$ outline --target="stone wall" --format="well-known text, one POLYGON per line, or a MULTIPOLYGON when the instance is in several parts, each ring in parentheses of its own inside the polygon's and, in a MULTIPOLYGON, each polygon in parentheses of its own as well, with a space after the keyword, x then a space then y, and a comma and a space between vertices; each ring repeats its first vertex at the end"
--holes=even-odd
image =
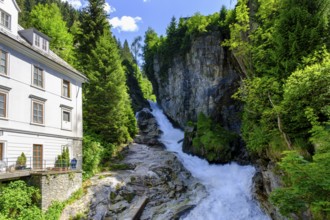
POLYGON ((76 191, 82 187, 82 172, 78 171, 70 171, 66 172, 55 172, 51 173, 47 172, 37 173, 31 173, 31 180, 30 184, 35 186, 40 189, 41 197, 40 206, 44 211, 50 206, 53 201, 59 201, 61 202, 66 200, 70 197, 72 193, 76 191))

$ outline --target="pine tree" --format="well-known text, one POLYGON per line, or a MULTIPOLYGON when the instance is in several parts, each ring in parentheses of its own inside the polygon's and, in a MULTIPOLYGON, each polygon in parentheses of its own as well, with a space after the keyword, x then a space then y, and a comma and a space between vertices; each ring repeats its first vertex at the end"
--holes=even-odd
POLYGON ((328 24, 330 0, 283 0, 279 11, 279 17, 275 24, 273 36, 275 47, 273 51, 274 54, 270 57, 276 65, 274 69, 280 77, 284 77, 286 78, 296 69, 298 65, 302 63, 302 59, 317 50, 320 50, 323 45, 327 43, 328 35, 328 24))
MULTIPOLYGON (((126 77, 122 67, 118 48, 118 44, 110 31, 110 27, 107 20, 107 16, 103 9, 104 1, 100 0, 90 0, 89 5, 83 12, 80 23, 80 33, 78 37, 78 47, 80 62, 80 67, 87 75, 90 81, 84 88, 84 102, 83 106, 84 116, 84 129, 90 134, 96 137, 105 146, 118 145, 129 142, 137 131, 136 122, 127 91, 126 83, 126 77)), ((106 149, 107 154, 112 149, 106 149)))
POLYGON ((124 72, 121 65, 121 61, 118 53, 117 46, 114 40, 111 36, 104 34, 96 44, 96 48, 91 51, 88 62, 88 68, 90 71, 90 82, 86 91, 85 96, 86 100, 84 106, 85 123, 88 129, 102 138, 105 142, 118 144, 127 142, 131 140, 131 136, 135 136, 136 130, 135 123, 133 119, 134 115, 131 109, 125 82, 126 80, 124 72))
POLYGON ((123 60, 128 60, 130 62, 134 61, 133 60, 133 56, 132 54, 128 43, 127 40, 125 40, 123 46, 123 48, 121 50, 121 55, 123 60))
MULTIPOLYGON (((80 21, 81 33, 79 33, 77 37, 79 44, 78 50, 81 57, 79 59, 84 60, 89 53, 95 48, 96 44, 100 38, 102 36, 110 31, 110 25, 107 19, 107 15, 103 8, 105 3, 105 0, 89 0, 89 5, 82 10, 80 21)), ((82 63, 83 65, 83 60, 82 63)))

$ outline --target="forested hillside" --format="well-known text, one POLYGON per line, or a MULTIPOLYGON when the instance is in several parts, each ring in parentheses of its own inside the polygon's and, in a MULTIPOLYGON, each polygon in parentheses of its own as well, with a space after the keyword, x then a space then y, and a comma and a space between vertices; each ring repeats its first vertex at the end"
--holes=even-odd
MULTIPOLYGON (((178 23, 173 18, 167 29, 166 36, 158 36, 151 28, 146 32, 145 39, 144 55, 146 63, 144 67, 146 72, 157 88, 157 82, 154 67, 154 58, 158 59, 160 66, 160 76, 164 81, 168 80, 169 69, 173 66, 173 54, 185 56, 196 37, 206 35, 219 30, 221 34, 221 46, 228 49, 232 52, 242 79, 240 88, 233 97, 243 103, 241 134, 251 157, 260 164, 276 163, 275 172, 282 177, 283 186, 272 193, 270 199, 272 203, 278 207, 283 215, 294 218, 301 219, 305 216, 315 219, 330 219, 330 172, 328 168, 330 160, 330 60, 329 52, 330 40, 329 32, 330 0, 317 0, 313 1, 303 0, 239 0, 234 10, 222 8, 220 12, 210 16, 204 16, 197 14, 189 18, 180 18, 178 23)), ((225 145, 218 141, 216 133, 220 130, 207 126, 203 126, 199 119, 195 126, 197 134, 192 142, 204 146, 203 151, 216 152, 221 151, 225 145)), ((213 127, 219 127, 213 121, 213 127)), ((201 116, 204 122, 206 117, 201 116)))

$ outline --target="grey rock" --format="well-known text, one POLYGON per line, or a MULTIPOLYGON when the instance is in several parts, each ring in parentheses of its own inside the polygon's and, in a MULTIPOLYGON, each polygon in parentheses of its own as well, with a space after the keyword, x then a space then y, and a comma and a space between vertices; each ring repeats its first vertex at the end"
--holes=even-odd
MULTIPOLYGON (((203 113, 219 124, 227 130, 237 134, 237 140, 230 142, 230 155, 224 159, 220 153, 213 162, 220 163, 226 163, 230 160, 234 160, 241 164, 247 164, 249 159, 240 135, 241 121, 241 113, 243 106, 239 101, 232 98, 233 94, 236 93, 241 83, 242 76, 238 70, 238 65, 234 57, 231 52, 221 46, 221 33, 217 32, 213 32, 196 38, 192 40, 190 49, 185 55, 174 54, 170 66, 166 72, 161 67, 161 57, 154 57, 152 82, 156 91, 158 103, 161 105, 166 115, 180 127, 185 129, 188 133, 191 128, 185 128, 188 121, 196 122, 199 113, 203 113)), ((185 138, 183 146, 184 152, 202 157, 205 157, 203 151, 197 151, 192 148, 192 139, 185 138)))

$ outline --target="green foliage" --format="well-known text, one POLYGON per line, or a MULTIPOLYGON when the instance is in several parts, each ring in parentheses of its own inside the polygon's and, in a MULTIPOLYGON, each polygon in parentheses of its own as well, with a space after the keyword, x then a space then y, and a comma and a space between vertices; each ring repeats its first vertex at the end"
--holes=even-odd
POLYGON ((77 47, 78 53, 78 59, 80 60, 80 64, 83 72, 85 73, 89 71, 89 69, 85 69, 86 60, 85 60, 90 53, 96 46, 97 42, 99 42, 101 37, 105 34, 109 34, 110 27, 104 7, 105 1, 103 0, 89 0, 88 6, 83 9, 80 15, 80 29, 77 33, 76 37, 79 44, 78 49, 77 47))
POLYGON ((102 138, 104 142, 116 144, 126 143, 132 140, 137 131, 135 117, 130 105, 130 101, 127 92, 126 83, 126 78, 122 68, 118 52, 115 41, 109 35, 104 35, 99 40, 88 58, 88 69, 90 70, 88 75, 90 80, 89 84, 85 86, 85 100, 84 105, 85 125, 94 133, 102 138))
POLYGON ((103 9, 104 4, 104 0, 90 0, 88 6, 83 10, 80 21, 79 31, 77 35, 78 46, 77 50, 80 61, 79 69, 88 75, 89 83, 84 85, 83 96, 84 127, 85 133, 89 135, 86 139, 86 154, 85 159, 91 167, 89 168, 85 166, 86 173, 94 173, 97 169, 96 167, 100 159, 100 155, 102 155, 102 160, 108 159, 112 154, 116 147, 124 143, 130 142, 137 132, 137 127, 135 118, 127 91, 125 74, 121 64, 121 59, 119 54, 118 45, 111 33, 106 13, 103 9), (94 158, 90 150, 95 148, 98 151, 94 158), (95 163, 91 160, 96 159, 95 163))
POLYGON ((56 220, 60 219, 61 214, 65 206, 65 204, 61 202, 55 201, 56 202, 52 202, 52 203, 48 209, 44 214, 44 219, 51 220, 56 220))
POLYGON ((54 3, 52 4, 44 4, 46 5, 39 4, 34 7, 30 14, 29 21, 30 25, 31 25, 43 33, 47 35, 51 38, 50 44, 50 48, 63 59, 70 63, 74 63, 73 38, 72 34, 68 32, 68 27, 67 29, 66 23, 63 19, 59 7, 54 3))
MULTIPOLYGON (((286 173, 286 186, 278 189, 273 192, 271 197, 271 201, 280 208, 281 213, 288 216, 292 213, 297 213, 301 218, 303 212, 309 210, 311 211, 315 219, 328 219, 330 216, 330 173, 329 169, 330 153, 329 142, 327 142, 327 146, 320 146, 321 149, 313 156, 313 161, 311 162, 305 160, 295 151, 287 152, 280 164, 280 166, 286 173)), ((327 130, 327 136, 322 136, 322 141, 329 140, 330 133, 327 130)))
POLYGON ((83 164, 84 178, 89 177, 98 172, 102 157, 103 153, 103 148, 101 145, 101 143, 96 140, 91 136, 87 134, 87 136, 85 133, 83 140, 83 164))
POLYGON ((55 163, 55 167, 69 167, 70 165, 70 161, 69 150, 68 146, 64 147, 63 146, 61 154, 57 156, 57 159, 55 163))
MULTIPOLYGON (((0 198, 1 196, 0 205, 0 213, 4 216, 9 219, 32 219, 28 217, 36 217, 42 212, 37 207, 38 201, 40 197, 39 190, 33 187, 27 186, 24 181, 18 180, 20 181, 15 181, 11 182, 6 186, 0 187, 0 198)), ((35 219, 40 219, 39 217, 35 219)))
POLYGON ((26 162, 27 160, 25 155, 23 151, 21 154, 17 159, 16 165, 17 164, 19 166, 25 166, 26 164, 26 162))
POLYGON ((30 13, 35 6, 39 4, 48 5, 52 5, 50 4, 54 3, 57 5, 60 10, 63 17, 69 29, 72 26, 74 22, 78 20, 78 10, 74 9, 72 5, 67 2, 64 2, 60 0, 18 0, 15 2, 17 2, 21 11, 19 14, 19 23, 22 27, 27 28, 31 27, 30 20, 29 22, 30 13))
POLYGON ((329 102, 330 92, 330 57, 328 53, 326 53, 322 62, 308 66, 303 69, 295 71, 288 79, 284 85, 284 98, 282 103, 285 114, 284 121, 287 132, 294 137, 305 137, 312 126, 309 120, 306 116, 305 111, 306 108, 311 108, 321 122, 329 121, 329 112, 330 106, 329 102))
POLYGON ((238 0, 237 5, 235 9, 235 22, 229 25, 230 29, 230 39, 228 39, 221 44, 224 46, 228 46, 231 50, 235 51, 238 55, 246 55, 247 51, 248 51, 250 46, 248 42, 247 35, 250 29, 250 25, 249 10, 248 5, 247 7, 248 0, 238 0))
POLYGON ((193 139, 193 145, 194 149, 207 158, 211 162, 228 162, 231 157, 230 142, 236 137, 232 133, 226 130, 219 125, 213 123, 211 119, 207 117, 201 112, 198 116, 197 127, 197 131, 193 139))
POLYGON ((281 2, 278 13, 278 17, 275 22, 274 28, 275 28, 273 35, 274 48, 273 55, 270 57, 276 65, 274 71, 281 77, 287 77, 295 70, 298 64, 302 62, 303 57, 305 57, 317 50, 320 50, 323 45, 328 42, 328 36, 329 0, 316 0, 312 1, 306 0, 281 0, 281 2))
POLYGON ((257 77, 245 80, 243 85, 234 96, 245 103, 243 114, 242 133, 248 149, 252 152, 256 152, 260 153, 268 147, 268 143, 275 137, 278 137, 277 118, 277 111, 280 111, 279 104, 276 107, 272 106, 270 100, 274 103, 279 103, 281 99, 281 86, 275 78, 271 77, 257 77))

